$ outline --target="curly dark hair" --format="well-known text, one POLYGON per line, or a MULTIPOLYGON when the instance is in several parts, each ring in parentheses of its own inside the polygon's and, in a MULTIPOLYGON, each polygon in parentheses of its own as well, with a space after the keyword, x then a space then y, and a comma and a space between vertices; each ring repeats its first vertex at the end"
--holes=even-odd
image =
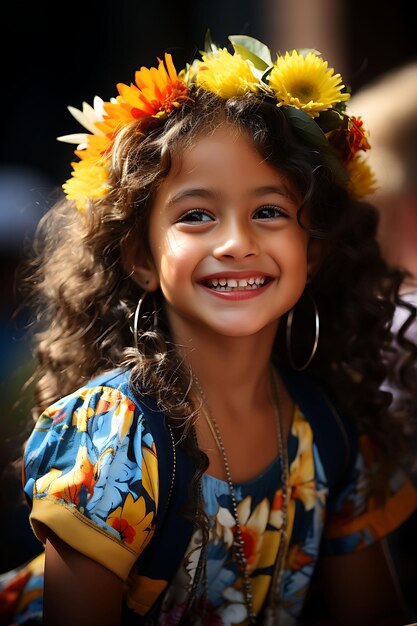
MULTIPOLYGON (((193 488, 195 494, 198 480, 207 467, 208 458, 197 446, 192 426, 196 410, 189 393, 191 376, 172 342, 163 311, 162 294, 156 293, 156 305, 160 310, 161 325, 157 332, 150 327, 139 338, 138 349, 132 347, 131 319, 142 291, 125 270, 122 261, 122 251, 133 238, 148 251, 148 228, 153 196, 170 169, 172 153, 180 154, 200 138, 225 122, 247 136, 265 160, 282 171, 299 191, 303 200, 299 209, 299 222, 308 209, 311 236, 321 240, 322 262, 297 307, 301 319, 309 317, 309 294, 315 298, 320 314, 321 326, 319 347, 308 371, 331 396, 338 407, 378 444, 378 448, 387 459, 403 458, 410 449, 409 436, 416 433, 413 414, 398 416, 391 405, 391 395, 380 387, 388 375, 384 356, 390 349, 393 339, 391 327, 395 306, 400 303, 399 288, 404 276, 400 270, 387 268, 376 240, 378 213, 370 204, 354 200, 334 176, 324 149, 313 148, 297 136, 280 108, 256 94, 224 100, 206 91, 193 93, 193 100, 173 112, 162 125, 158 120, 143 138, 134 122, 119 133, 113 148, 108 195, 92 202, 86 213, 80 214, 68 199, 57 203, 40 223, 34 247, 34 256, 26 282, 32 294, 37 325, 35 340, 38 369, 34 417, 60 397, 73 391, 98 373, 122 365, 131 368, 131 383, 138 393, 154 395, 198 467, 193 488)), ((406 346, 410 356, 398 381, 412 401, 416 378, 415 345, 406 346)), ((273 357, 278 362, 286 362, 285 345, 279 330, 273 357)), ((296 357, 302 361, 306 347, 295 345, 296 357)), ((298 334, 311 346, 303 329, 312 325, 305 322, 298 334)))

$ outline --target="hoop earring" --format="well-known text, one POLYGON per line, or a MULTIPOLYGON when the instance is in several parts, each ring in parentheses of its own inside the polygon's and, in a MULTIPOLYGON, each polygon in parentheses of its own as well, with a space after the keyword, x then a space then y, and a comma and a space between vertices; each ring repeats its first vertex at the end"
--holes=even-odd
MULTIPOLYGON (((133 315, 133 326, 131 326, 131 331, 133 335, 134 345, 137 351, 139 348, 138 341, 140 312, 144 301, 150 292, 144 290, 144 292, 139 299, 133 315)), ((153 308, 153 315, 152 330, 156 331, 158 324, 156 305, 153 308)))
POLYGON ((318 345, 320 324, 318 308, 314 299, 311 293, 307 292, 313 305, 315 320, 315 337, 311 353, 306 363, 300 366, 296 365, 292 356, 291 343, 292 329, 295 306, 289 311, 287 319, 286 330, 286 343, 288 359, 293 369, 300 371, 305 370, 311 363, 316 353, 318 345))

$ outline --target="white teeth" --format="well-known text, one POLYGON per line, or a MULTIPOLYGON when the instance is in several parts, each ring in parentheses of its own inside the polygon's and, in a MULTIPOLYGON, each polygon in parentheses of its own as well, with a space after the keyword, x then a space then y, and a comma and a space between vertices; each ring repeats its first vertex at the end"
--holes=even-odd
POLYGON ((215 289, 219 291, 230 291, 237 288, 243 289, 247 290, 256 289, 261 286, 265 283, 265 277, 261 277, 251 277, 247 279, 243 278, 242 279, 226 278, 214 278, 207 281, 208 286, 215 289))

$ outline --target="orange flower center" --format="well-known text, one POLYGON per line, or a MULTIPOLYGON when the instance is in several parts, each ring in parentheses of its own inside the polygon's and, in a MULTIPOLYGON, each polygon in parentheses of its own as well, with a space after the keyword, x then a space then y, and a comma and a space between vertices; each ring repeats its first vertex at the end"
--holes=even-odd
POLYGON ((111 525, 114 529, 120 533, 122 540, 126 543, 130 544, 133 542, 136 532, 134 528, 128 523, 126 519, 122 518, 111 519, 111 525))
MULTIPOLYGON (((250 528, 245 526, 241 526, 241 533, 242 539, 244 543, 244 552, 246 560, 248 565, 251 565, 255 561, 257 552, 257 547, 259 539, 256 532, 250 528)), ((233 531, 235 533, 236 531, 236 527, 233 531)))

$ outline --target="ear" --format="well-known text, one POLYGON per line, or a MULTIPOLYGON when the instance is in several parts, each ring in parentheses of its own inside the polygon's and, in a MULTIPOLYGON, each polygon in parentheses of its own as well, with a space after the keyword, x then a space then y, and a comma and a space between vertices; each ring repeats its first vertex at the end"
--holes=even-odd
POLYGON ((156 291, 159 286, 159 277, 152 258, 141 248, 133 243, 128 241, 121 247, 121 260, 123 268, 131 279, 144 290, 150 292, 156 291))
POLYGON ((319 270, 323 256, 323 242, 316 238, 310 237, 308 245, 307 256, 308 270, 308 278, 307 282, 311 281, 319 270))

